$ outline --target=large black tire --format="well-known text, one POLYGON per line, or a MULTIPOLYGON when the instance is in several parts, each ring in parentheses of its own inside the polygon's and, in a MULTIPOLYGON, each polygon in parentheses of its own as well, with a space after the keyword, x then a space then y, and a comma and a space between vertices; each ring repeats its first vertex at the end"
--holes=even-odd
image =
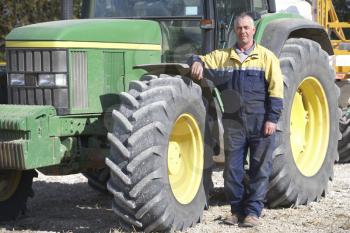
POLYGON ((342 138, 339 142, 338 148, 339 154, 339 163, 346 163, 350 162, 350 133, 349 120, 350 118, 345 118, 340 120, 339 125, 340 132, 342 133, 342 138))
POLYGON ((339 142, 338 148, 339 154, 339 163, 346 163, 350 162, 350 126, 349 128, 350 122, 350 117, 344 115, 341 119, 339 125, 340 123, 339 127, 342 135, 342 139, 339 142))
POLYGON ((108 167, 103 167, 105 168, 94 170, 96 169, 90 170, 87 171, 82 174, 88 179, 88 182, 89 186, 98 191, 103 193, 107 193, 108 192, 107 187, 107 183, 110 177, 110 171, 108 167))
MULTIPOLYGON (((319 200, 321 196, 325 195, 329 179, 333 178, 333 169, 334 163, 338 158, 337 145, 340 138, 338 118, 340 117, 338 106, 339 89, 334 82, 335 73, 329 65, 327 53, 320 48, 319 44, 307 39, 297 38, 287 39, 280 56, 281 69, 284 76, 284 110, 278 125, 276 139, 276 148, 273 155, 273 171, 270 180, 269 190, 267 196, 267 200, 270 207, 291 206, 306 204, 310 202, 319 200), (304 117, 305 128, 297 132, 307 132, 303 141, 303 147, 297 147, 292 141, 293 136, 297 135, 293 130, 292 123, 297 123, 292 121, 292 109, 294 98, 298 95, 302 114, 296 114, 296 119, 304 117), (311 99, 318 95, 323 96, 323 104, 319 105, 318 113, 311 115, 311 111, 318 112, 308 108, 307 105, 312 104, 311 99), (312 144, 312 133, 316 138, 320 129, 322 131, 325 124, 329 130, 327 135, 323 135, 320 139, 324 139, 321 143, 316 141, 312 144), (313 127, 309 124, 316 118, 321 121, 327 112, 329 120, 324 120, 323 125, 319 125, 315 122, 313 127), (297 154, 306 157, 300 157, 306 165, 307 169, 303 169, 299 161, 293 157, 297 154), (317 153, 318 147, 324 148, 323 153, 317 153), (297 153, 293 155, 292 146, 296 148, 297 153), (320 162, 318 166, 313 167, 316 162, 320 162), (307 150, 308 146, 311 146, 311 150, 307 150)), ((293 138, 297 141, 301 138, 293 138)))
POLYGON ((346 80, 342 81, 338 81, 337 84, 340 89, 340 92, 339 105, 342 110, 342 116, 340 120, 339 126, 341 134, 342 134, 342 138, 339 142, 338 146, 339 156, 339 163, 346 163, 350 162, 350 118, 349 109, 350 105, 349 101, 350 97, 350 84, 349 80, 346 80))
POLYGON ((187 204, 179 202, 172 189, 168 174, 168 150, 170 138, 175 122, 184 114, 189 114, 196 120, 200 130, 200 139, 204 137, 206 112, 202 99, 201 88, 189 79, 184 77, 167 75, 155 76, 145 75, 138 81, 131 82, 129 86, 129 92, 120 94, 121 104, 113 111, 114 127, 113 132, 108 134, 108 138, 111 143, 111 155, 105 160, 111 171, 111 177, 106 188, 114 195, 113 208, 114 212, 126 222, 135 226, 147 232, 160 231, 183 230, 199 222, 206 204, 206 196, 210 183, 206 179, 210 170, 207 164, 212 158, 209 150, 204 152, 204 166, 198 171, 201 177, 198 189, 193 188, 195 195, 187 204))
POLYGON ((17 179, 11 179, 7 184, 7 181, 3 180, 0 181, 1 188, 0 193, 0 221, 14 220, 25 213, 26 209, 26 205, 28 197, 33 197, 34 193, 32 189, 32 185, 33 177, 37 177, 37 172, 33 170, 24 171, 0 170, 0 179, 10 178, 9 174, 17 174, 18 180, 17 185, 10 187, 7 185, 13 185, 13 181, 17 179), (14 192, 8 191, 10 190, 6 188, 10 188, 14 192), (8 196, 8 199, 3 197, 8 196))

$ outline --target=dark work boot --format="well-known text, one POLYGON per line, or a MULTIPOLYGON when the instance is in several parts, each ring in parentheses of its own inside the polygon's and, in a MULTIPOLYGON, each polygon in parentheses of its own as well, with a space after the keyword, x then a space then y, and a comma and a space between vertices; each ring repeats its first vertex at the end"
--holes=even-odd
POLYGON ((254 227, 259 225, 259 218, 257 216, 253 215, 249 215, 245 217, 242 223, 239 224, 240 227, 254 227))
POLYGON ((237 225, 242 218, 240 215, 236 214, 232 213, 234 214, 230 214, 224 218, 223 223, 227 224, 228 225, 237 225))

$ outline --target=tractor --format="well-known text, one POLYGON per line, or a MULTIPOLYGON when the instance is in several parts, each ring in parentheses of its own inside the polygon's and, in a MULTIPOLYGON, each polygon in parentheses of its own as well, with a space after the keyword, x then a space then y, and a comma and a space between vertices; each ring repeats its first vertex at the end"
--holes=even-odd
POLYGON ((1 93, 7 93, 0 108, 0 220, 14 219, 25 211, 27 199, 33 196, 32 183, 38 172, 48 175, 62 175, 82 173, 87 177, 91 186, 102 191, 107 191, 113 195, 113 211, 123 221, 147 232, 181 230, 193 226, 200 221, 204 210, 208 205, 208 194, 212 186, 211 173, 214 166, 224 163, 222 115, 229 106, 222 105, 221 94, 210 80, 193 81, 189 76, 189 66, 185 63, 192 54, 205 54, 215 49, 231 47, 236 43, 232 27, 235 16, 244 11, 252 14, 256 23, 255 41, 269 49, 279 58, 284 79, 284 111, 278 123, 276 148, 273 154, 273 169, 266 201, 269 207, 289 207, 317 201, 326 194, 328 182, 333 176, 333 164, 338 158, 339 120, 341 112, 338 106, 339 89, 335 82, 336 75, 328 57, 335 55, 328 33, 324 27, 302 15, 305 5, 312 7, 308 1, 296 1, 287 7, 285 1, 263 0, 92 0, 82 2, 82 19, 48 22, 15 28, 6 38, 7 81, 1 87, 1 93))

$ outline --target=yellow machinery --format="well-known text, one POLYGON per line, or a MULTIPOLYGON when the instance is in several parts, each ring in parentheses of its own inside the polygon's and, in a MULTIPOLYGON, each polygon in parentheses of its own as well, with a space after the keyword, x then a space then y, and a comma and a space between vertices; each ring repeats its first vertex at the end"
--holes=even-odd
POLYGON ((331 40, 335 54, 331 61, 332 61, 334 66, 337 73, 337 79, 343 79, 350 78, 350 38, 346 38, 343 29, 350 28, 350 22, 340 22, 337 13, 333 4, 332 0, 314 0, 313 4, 314 8, 314 19, 325 28, 326 28, 329 33, 333 32, 337 39, 333 39, 331 40))
MULTIPOLYGON (((343 163, 350 162, 350 85, 350 38, 348 38, 344 32, 344 29, 350 29, 350 22, 343 22, 339 21, 337 12, 333 4, 332 0, 313 0, 313 18, 327 30, 329 35, 332 36, 331 42, 333 47, 334 54, 330 60, 336 72, 336 76, 337 80, 336 83, 340 89, 340 95, 338 104, 342 111, 342 115, 339 122, 339 127, 343 138, 338 142, 339 162, 343 163), (332 38, 336 36, 336 40, 332 38)), ((346 10, 346 7, 349 8, 350 1, 346 0, 345 3, 348 6, 343 6, 342 9, 346 10)))

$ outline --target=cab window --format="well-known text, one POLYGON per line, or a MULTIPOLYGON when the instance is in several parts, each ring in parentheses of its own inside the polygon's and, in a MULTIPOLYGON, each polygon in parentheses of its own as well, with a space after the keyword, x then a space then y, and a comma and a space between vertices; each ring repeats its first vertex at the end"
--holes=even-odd
POLYGON ((228 0, 216 0, 217 26, 218 29, 216 35, 217 40, 216 41, 216 48, 224 48, 228 47, 228 39, 234 39, 234 37, 229 38, 231 33, 232 35, 233 24, 235 16, 236 16, 243 12, 248 12, 252 11, 252 4, 250 0, 234 0, 236 1, 228 0), (221 27, 225 27, 224 29, 221 27))

